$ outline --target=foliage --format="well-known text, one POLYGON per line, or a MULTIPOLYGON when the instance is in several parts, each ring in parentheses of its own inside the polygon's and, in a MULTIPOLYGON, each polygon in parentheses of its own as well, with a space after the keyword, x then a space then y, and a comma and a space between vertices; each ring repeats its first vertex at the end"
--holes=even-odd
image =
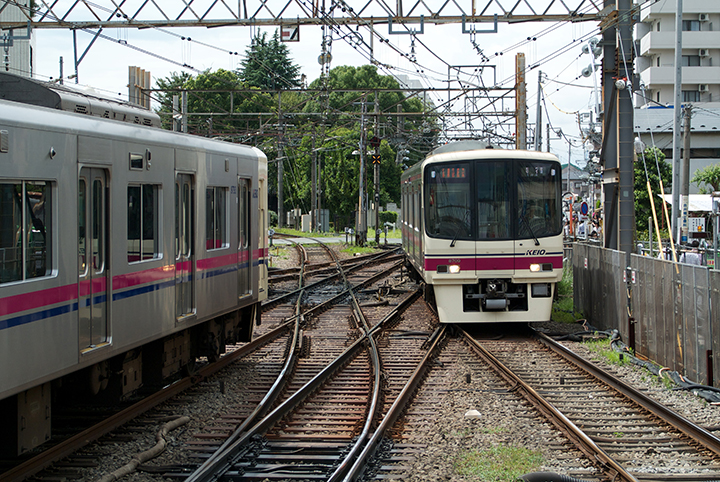
POLYGON ((379 220, 381 225, 384 225, 384 223, 393 223, 393 224, 397 221, 398 215, 398 213, 394 211, 383 211, 379 213, 379 220))
POLYGON ((273 90, 286 89, 300 86, 299 73, 301 68, 290 60, 288 47, 280 41, 278 30, 276 30, 271 39, 267 40, 267 31, 254 38, 250 46, 245 53, 245 57, 241 62, 241 67, 238 71, 238 77, 249 86, 264 89, 273 90))
POLYGON ((273 226, 273 227, 278 225, 278 213, 272 210, 269 210, 269 226, 273 226))
POLYGON ((464 476, 470 476, 486 482, 514 482, 522 475, 537 470, 543 461, 541 453, 521 447, 500 445, 483 450, 474 450, 463 453, 456 459, 454 465, 457 473, 464 476))
POLYGON ((647 147, 634 166, 634 196, 636 231, 647 230, 648 218, 652 217, 652 210, 647 188, 647 179, 649 179, 654 199, 658 221, 663 227, 662 214, 662 200, 659 196, 660 192, 660 187, 658 173, 658 167, 661 174, 665 193, 671 193, 672 167, 665 159, 665 155, 656 147, 647 147))
POLYGON ((573 323, 582 318, 582 314, 574 311, 573 284, 573 276, 572 267, 566 267, 563 271, 563 276, 561 280, 556 286, 557 294, 557 299, 553 302, 551 320, 562 323, 573 323))
POLYGON ((720 191, 720 163, 716 164, 710 165, 696 171, 692 177, 691 182, 695 183, 699 188, 700 193, 705 194, 709 194, 715 191, 720 191), (705 185, 709 185, 711 188, 709 191, 705 185))
POLYGON ((611 339, 604 337, 600 338, 586 339, 584 342, 588 349, 593 352, 596 353, 604 358, 612 364, 621 365, 626 363, 624 359, 620 359, 620 353, 613 350, 611 346, 611 339))
POLYGON ((328 95, 315 96, 303 90, 264 92, 260 89, 281 89, 298 85, 299 68, 289 59, 287 47, 280 42, 277 31, 270 39, 266 34, 256 37, 248 49, 241 68, 234 72, 221 69, 201 73, 195 76, 183 72, 158 81, 160 107, 158 111, 166 128, 171 128, 172 98, 183 90, 188 91, 189 132, 255 145, 268 156, 268 188, 271 208, 275 208, 278 188, 278 160, 283 159, 283 211, 299 207, 304 214, 311 210, 312 190, 312 165, 317 160, 320 207, 330 211, 332 221, 338 227, 353 225, 359 196, 360 157, 357 153, 361 137, 361 102, 365 103, 365 184, 368 200, 375 199, 374 172, 368 140, 374 136, 380 138, 379 194, 380 206, 400 202, 400 177, 403 169, 417 161, 435 144, 438 130, 437 118, 423 113, 427 108, 420 99, 407 94, 392 76, 379 74, 375 66, 367 65, 359 67, 341 66, 331 70, 326 78, 316 80, 310 87, 323 87, 328 95), (373 115, 376 100, 379 114, 373 115), (418 115, 398 116, 403 113, 418 115))
POLYGON ((252 91, 248 93, 247 88, 239 79, 236 73, 222 69, 214 71, 206 71, 194 77, 185 72, 178 74, 173 72, 170 77, 157 80, 157 88, 168 90, 157 95, 161 105, 157 112, 163 117, 163 127, 171 128, 172 97, 179 94, 181 90, 188 91, 188 133, 211 136, 229 136, 233 138, 235 133, 241 130, 260 127, 255 115, 248 121, 238 120, 229 114, 264 112, 271 111, 276 103, 271 95, 252 91))
POLYGON ((367 246, 363 247, 351 245, 340 251, 352 255, 358 255, 371 254, 377 251, 375 248, 367 246))

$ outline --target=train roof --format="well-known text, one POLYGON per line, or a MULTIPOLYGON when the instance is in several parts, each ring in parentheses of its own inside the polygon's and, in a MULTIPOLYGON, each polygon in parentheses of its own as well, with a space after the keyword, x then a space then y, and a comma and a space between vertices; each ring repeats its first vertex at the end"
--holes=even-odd
POLYGON ((135 104, 105 97, 73 87, 49 82, 45 82, 5 72, 0 72, 0 99, 66 111, 152 127, 161 127, 160 117, 155 113, 135 104))
POLYGON ((463 151, 486 149, 494 149, 495 147, 487 142, 478 140, 465 140, 461 141, 455 141, 438 147, 429 153, 428 156, 438 154, 463 151))
POLYGON ((33 128, 82 136, 114 140, 141 141, 186 150, 201 150, 220 154, 253 158, 266 162, 266 155, 256 147, 162 129, 151 129, 131 123, 119 122, 93 116, 72 114, 68 112, 15 102, 0 100, 0 125, 7 123, 23 128, 33 128))

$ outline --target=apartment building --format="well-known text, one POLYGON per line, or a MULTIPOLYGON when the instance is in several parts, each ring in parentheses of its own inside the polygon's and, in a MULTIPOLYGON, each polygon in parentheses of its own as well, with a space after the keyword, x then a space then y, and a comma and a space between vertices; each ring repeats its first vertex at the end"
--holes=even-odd
MULTIPOLYGON (((694 111, 691 123, 691 140, 690 163, 691 177, 696 170, 711 164, 720 163, 720 0, 683 0, 682 27, 682 104, 693 104, 694 111)), ((636 93, 635 130, 645 144, 651 145, 651 132, 656 145, 664 152, 668 161, 672 162, 674 102, 675 54, 675 30, 676 20, 674 0, 646 0, 640 2, 640 16, 636 28, 636 70, 646 90, 636 93)), ((690 183, 690 193, 698 193, 698 187, 690 183)))

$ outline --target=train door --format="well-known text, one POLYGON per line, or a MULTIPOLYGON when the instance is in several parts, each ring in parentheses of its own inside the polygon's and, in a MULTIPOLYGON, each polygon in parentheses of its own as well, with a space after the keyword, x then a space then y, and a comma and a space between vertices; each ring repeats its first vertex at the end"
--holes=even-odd
POLYGON ((105 343, 109 340, 108 325, 108 261, 109 257, 107 233, 108 219, 108 196, 107 173, 104 169, 84 167, 80 171, 78 191, 78 238, 79 282, 78 289, 79 337, 80 351, 85 352, 105 343))
POLYGON ((252 265, 251 246, 251 196, 250 192, 251 184, 249 179, 238 178, 238 250, 237 261, 238 283, 238 297, 241 298, 252 293, 251 282, 252 265))
POLYGON ((194 219, 194 192, 193 175, 177 173, 175 185, 175 251, 176 259, 175 264, 176 278, 175 282, 176 290, 176 318, 180 320, 195 313, 194 287, 195 279, 194 272, 195 264, 194 241, 195 224, 194 219))

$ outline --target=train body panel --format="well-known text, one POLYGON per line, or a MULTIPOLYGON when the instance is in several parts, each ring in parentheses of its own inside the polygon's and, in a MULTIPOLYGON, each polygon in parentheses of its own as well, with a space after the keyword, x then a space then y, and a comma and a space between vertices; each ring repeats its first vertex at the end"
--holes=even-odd
POLYGON ((193 329, 213 320, 231 316, 244 337, 251 335, 259 302, 267 297, 267 251, 266 156, 257 149, 147 127, 0 100, 0 354, 0 400, 87 367, 128 353, 153 341, 180 334, 187 339, 193 329))
POLYGON ((536 152, 487 149, 474 143, 460 142, 435 151, 404 173, 402 179, 403 210, 402 227, 403 244, 410 263, 432 290, 441 321, 462 323, 541 321, 549 320, 555 284, 562 276, 562 250, 560 188, 561 168, 555 156, 536 152))

